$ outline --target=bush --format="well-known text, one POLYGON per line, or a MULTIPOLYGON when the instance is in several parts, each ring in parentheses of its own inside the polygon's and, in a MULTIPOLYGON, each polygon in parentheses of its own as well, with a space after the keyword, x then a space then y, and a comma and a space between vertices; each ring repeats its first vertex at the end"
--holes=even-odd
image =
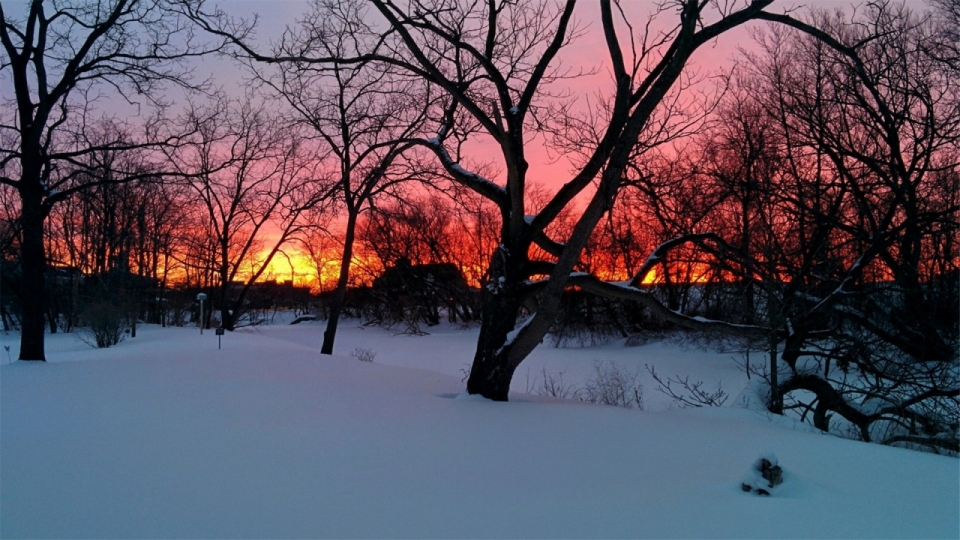
POLYGON ((639 379, 639 371, 629 371, 610 361, 605 362, 595 361, 594 366, 595 373, 587 382, 581 399, 593 403, 643 410, 643 389, 639 379))
POLYGON ((538 395, 555 397, 563 399, 573 399, 593 403, 642 410, 644 406, 642 385, 639 381, 639 372, 627 370, 612 362, 594 361, 594 375, 586 381, 585 386, 578 387, 563 381, 564 373, 549 374, 544 367, 541 373, 542 378, 538 384, 538 377, 531 383, 526 384, 528 393, 532 390, 538 395))
POLYGON ((655 370, 653 366, 647 365, 646 368, 658 385, 657 390, 669 397, 682 408, 692 407, 696 408, 703 407, 720 407, 726 402, 729 396, 719 381, 715 389, 706 388, 703 381, 692 381, 687 377, 682 378, 678 376, 672 377, 661 377, 655 370))
POLYGON ((373 362, 376 354, 373 350, 366 348, 362 348, 358 347, 353 350, 349 355, 355 358, 362 362, 373 362))
POLYGON ((117 344, 123 340, 129 327, 128 319, 123 308, 115 302, 101 300, 87 303, 82 315, 85 326, 80 333, 81 339, 88 344, 97 348, 106 348, 117 344))
POLYGON ((560 372, 556 375, 548 373, 544 367, 541 372, 542 378, 538 384, 539 377, 535 377, 531 384, 528 379, 527 388, 527 393, 530 393, 532 389, 537 395, 554 397, 562 399, 580 399, 582 393, 582 389, 566 383, 563 379, 564 373, 560 372))

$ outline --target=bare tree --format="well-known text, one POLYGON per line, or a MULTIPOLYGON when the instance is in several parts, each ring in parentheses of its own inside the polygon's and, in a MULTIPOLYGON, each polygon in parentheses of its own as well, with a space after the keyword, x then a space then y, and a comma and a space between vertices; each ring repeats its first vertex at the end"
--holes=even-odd
MULTIPOLYGON (((416 70, 447 91, 455 110, 465 110, 500 146, 505 172, 505 187, 465 170, 444 147, 447 124, 439 126, 438 136, 426 142, 454 179, 485 195, 499 206, 502 222, 500 245, 490 260, 491 279, 483 289, 483 319, 478 346, 468 384, 468 392, 505 401, 513 373, 522 360, 538 345, 554 322, 564 289, 573 284, 595 292, 630 297, 659 308, 662 313, 693 324, 695 320, 676 314, 639 289, 608 284, 590 274, 572 273, 597 223, 613 203, 622 183, 625 166, 641 138, 661 126, 649 123, 682 74, 687 61, 699 46, 729 29, 758 16, 769 2, 754 2, 740 9, 721 10, 717 21, 707 22, 707 4, 680 2, 680 23, 658 39, 652 35, 626 59, 618 35, 618 5, 601 1, 601 20, 616 87, 597 139, 573 177, 534 215, 526 215, 528 164, 525 155, 525 131, 537 128, 538 102, 551 82, 564 75, 552 67, 559 51, 577 33, 571 25, 574 2, 568 2, 556 10, 546 3, 511 5, 491 2, 482 6, 444 9, 419 5, 408 11, 390 2, 374 2, 401 39, 404 52, 417 61, 407 69, 416 70), (569 230, 559 241, 549 238, 548 229, 596 179, 596 190, 569 230), (533 314, 516 328, 517 315, 530 297, 536 294, 539 301, 533 314), (528 253, 535 243, 554 259, 529 260, 528 253), (547 279, 531 280, 534 275, 547 275, 547 279)), ((639 283, 650 269, 644 264, 631 284, 639 283)))
POLYGON ((455 257, 458 265, 471 286, 486 283, 489 278, 488 254, 493 252, 497 245, 499 228, 499 214, 495 206, 487 199, 472 191, 455 184, 447 191, 452 193, 454 204, 452 209, 456 217, 454 221, 460 229, 452 235, 455 245, 450 247, 456 252, 455 257))
POLYGON ((945 64, 956 74, 960 72, 960 0, 929 0, 934 9, 935 25, 929 39, 925 45, 928 49, 928 54, 936 60, 945 64))
POLYGON ((652 145, 683 129, 661 111, 677 104, 676 84, 684 85, 684 67, 697 49, 729 30, 752 20, 792 21, 791 17, 764 12, 773 0, 728 3, 679 0, 660 5, 657 15, 677 14, 677 21, 663 30, 633 31, 638 27, 616 1, 599 1, 601 26, 613 76, 613 89, 597 117, 577 119, 549 104, 558 96, 551 85, 573 74, 560 67, 557 54, 579 33, 573 21, 575 0, 555 4, 547 1, 458 3, 439 0, 404 2, 369 0, 379 17, 380 37, 354 55, 324 54, 292 48, 274 56, 262 55, 246 43, 251 27, 196 5, 192 13, 211 32, 234 41, 244 54, 259 60, 328 66, 348 66, 366 63, 393 67, 430 83, 445 95, 441 108, 432 114, 433 130, 412 141, 432 152, 449 177, 495 203, 501 215, 500 243, 490 258, 489 280, 483 290, 483 314, 479 340, 467 387, 469 393, 506 401, 511 379, 518 365, 539 344, 552 325, 565 290, 573 285, 598 293, 640 301, 660 315, 693 327, 712 327, 741 332, 763 330, 689 317, 667 308, 652 295, 636 287, 665 254, 677 246, 716 238, 702 235, 672 239, 653 252, 626 287, 609 283, 589 274, 573 272, 596 225, 611 206, 621 187, 626 166, 639 144, 652 145), (536 134, 554 133, 586 147, 570 180, 535 214, 527 214, 528 178, 527 144, 536 134), (462 153, 464 136, 478 132, 493 141, 503 173, 502 184, 479 173, 462 153), (589 200, 563 238, 550 238, 548 231, 563 213, 576 206, 582 196, 589 200), (539 302, 533 314, 517 326, 522 307, 535 295, 539 302), (535 244, 550 257, 532 259, 529 253, 535 244), (575 131, 589 125, 596 136, 580 136, 575 131))
POLYGON ((461 269, 468 265, 461 257, 470 253, 461 246, 474 224, 456 220, 455 207, 450 199, 435 192, 419 195, 410 194, 386 204, 379 204, 375 210, 367 214, 360 227, 359 238, 367 248, 368 252, 375 255, 384 270, 373 282, 374 299, 388 308, 379 320, 390 325, 400 321, 414 323, 421 319, 430 326, 440 323, 440 308, 446 310, 449 320, 468 322, 474 320, 477 307, 461 269), (408 305, 415 300, 416 306, 408 305))
POLYGON ((99 108, 110 95, 134 105, 141 103, 162 105, 160 91, 165 83, 190 86, 186 70, 180 68, 182 60, 203 55, 218 47, 195 39, 188 20, 170 9, 165 0, 116 0, 97 2, 82 0, 59 2, 36 0, 24 3, 25 12, 21 17, 9 12, 8 5, 0 6, 0 44, 4 48, 0 61, 0 76, 12 82, 13 94, 4 91, 0 120, 0 182, 15 189, 19 197, 22 238, 20 247, 21 295, 32 300, 23 304, 20 360, 44 360, 44 292, 46 257, 44 242, 44 223, 53 205, 98 180, 83 176, 83 156, 106 147, 119 150, 158 143, 156 130, 146 129, 145 134, 133 140, 118 137, 111 140, 90 141, 85 135, 86 127, 104 113, 99 108))
MULTIPOLYGON (((781 167, 762 184, 767 203, 758 209, 759 229, 751 253, 743 254, 764 292, 763 304, 771 339, 771 411, 795 410, 823 430, 849 429, 861 439, 958 451, 956 415, 960 407, 960 385, 954 369, 958 350, 956 264, 958 142, 960 138, 960 100, 947 65, 927 47, 932 21, 894 3, 873 3, 852 21, 835 14, 815 14, 810 23, 826 33, 816 40, 793 31, 772 29, 761 36, 762 53, 750 58, 751 71, 759 85, 749 100, 766 111, 766 126, 777 133, 773 156, 780 155, 781 167)), ((741 154, 740 163, 763 163, 741 154)))
MULTIPOLYGON (((276 72, 266 71, 255 62, 251 64, 260 80, 293 111, 293 121, 306 128, 310 135, 330 150, 329 166, 338 180, 326 194, 339 201, 345 220, 339 274, 329 310, 321 354, 332 354, 338 325, 348 287, 359 218, 380 195, 399 183, 424 173, 417 161, 405 155, 412 146, 406 139, 418 131, 425 117, 429 97, 422 82, 387 65, 366 62, 321 65, 307 62, 276 62, 276 72)), ((364 6, 360 1, 318 1, 300 23, 299 30, 287 31, 274 53, 284 57, 294 51, 302 55, 326 57, 355 57, 375 44, 379 35, 366 23, 364 6)))
POLYGON ((278 120, 264 104, 245 99, 237 101, 222 96, 207 107, 192 107, 184 119, 185 128, 197 134, 181 142, 172 159, 182 176, 187 179, 202 203, 205 229, 196 234, 210 238, 217 285, 221 326, 231 331, 238 325, 251 287, 263 274, 276 254, 304 226, 300 215, 318 202, 316 184, 323 184, 323 178, 315 176, 316 163, 324 157, 313 154, 294 128, 278 120))
MULTIPOLYGON (((131 319, 131 332, 135 338, 137 313, 142 306, 139 297, 150 280, 142 263, 146 261, 138 248, 147 244, 145 225, 150 202, 146 196, 148 192, 155 191, 161 178, 148 175, 153 166, 144 161, 144 152, 127 150, 118 150, 107 147, 85 154, 81 178, 89 186, 53 208, 49 215, 46 236, 48 259, 53 265, 60 268, 58 277, 47 284, 47 311, 51 334, 61 324, 66 331, 72 327, 80 311, 81 273, 102 281, 109 279, 115 287, 105 287, 93 294, 108 303, 118 299, 101 297, 112 292, 129 296, 123 303, 132 310, 122 315, 131 319), (139 180, 125 180, 130 175, 139 180)), ((90 140, 114 140, 116 126, 107 121, 87 129, 90 140)))
POLYGON ((402 259, 413 265, 420 265, 432 263, 447 263, 453 261, 452 247, 457 241, 453 220, 453 211, 446 201, 435 194, 421 195, 410 194, 389 202, 378 204, 375 210, 369 213, 361 226, 361 239, 381 262, 384 267, 392 266, 402 259))
MULTIPOLYGON (((331 204, 320 204, 304 213, 303 219, 304 227, 295 239, 301 252, 307 257, 312 267, 311 269, 316 279, 318 292, 322 293, 329 289, 328 279, 340 260, 338 252, 342 247, 339 234, 333 224, 336 214, 331 204)), ((333 202, 329 200, 323 202, 333 202)))

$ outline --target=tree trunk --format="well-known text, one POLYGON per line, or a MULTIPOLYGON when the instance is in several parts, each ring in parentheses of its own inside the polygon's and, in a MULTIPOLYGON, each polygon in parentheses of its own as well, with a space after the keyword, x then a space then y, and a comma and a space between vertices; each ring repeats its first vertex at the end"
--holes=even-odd
POLYGON ((508 287, 495 288, 492 281, 483 291, 480 334, 474 359, 467 383, 468 394, 478 394, 493 401, 507 401, 512 377, 519 363, 515 363, 508 356, 513 344, 507 337, 513 331, 523 303, 523 298, 511 292, 508 287))
POLYGON ((44 214, 42 206, 43 195, 39 180, 35 182, 28 182, 25 176, 24 185, 20 190, 22 210, 21 285, 22 314, 20 360, 45 361, 44 340, 45 312, 45 270, 46 264, 43 238, 44 228, 44 214))
POLYGON ((3 330, 5 332, 10 332, 11 326, 8 312, 6 310, 3 306, 3 302, 0 302, 0 320, 2 320, 3 330))
MULTIPOLYGON (((501 244, 494 252, 490 261, 490 280, 481 291, 481 323, 476 352, 467 383, 468 394, 479 395, 494 401, 507 401, 513 374, 527 354, 521 353, 524 347, 517 348, 521 328, 516 328, 516 322, 528 298, 525 288, 526 244, 518 241, 501 244)), ((534 339, 538 342, 543 336, 539 333, 524 339, 534 339)), ((531 318, 522 324, 526 326, 532 322, 531 318)), ((555 317, 556 309, 550 319, 555 317)))
POLYGON ((542 340, 556 319, 569 275, 590 235, 606 209, 612 204, 615 194, 610 185, 601 183, 600 189, 578 220, 553 270, 546 288, 541 291, 536 310, 524 324, 524 328, 515 328, 517 318, 528 297, 526 289, 529 240, 518 234, 512 235, 505 229, 501 236, 505 240, 494 252, 490 265, 491 280, 483 290, 480 336, 467 387, 468 393, 481 395, 495 401, 507 401, 512 377, 517 367, 542 340))
POLYGON ((54 306, 53 299, 47 298, 45 303, 47 307, 47 317, 49 329, 51 334, 56 334, 57 330, 57 310, 54 306))
MULTIPOLYGON (((130 338, 135 338, 136 337, 138 317, 139 313, 139 307, 136 301, 134 301, 131 311, 130 326, 130 338)), ((136 295, 137 291, 133 294, 136 295)))
MULTIPOLYGON (((222 290, 220 302, 220 326, 227 331, 231 331, 235 330, 236 321, 234 319, 234 314, 236 311, 231 312, 232 305, 228 302, 228 292, 222 290)), ((211 304, 209 311, 211 314, 213 310, 211 304)))
POLYGON ((329 315, 320 354, 332 355, 340 314, 342 310, 346 295, 354 242, 357 217, 357 212, 349 210, 345 234, 343 254, 341 260, 341 266, 337 284, 329 310, 329 315))
POLYGON ((769 411, 775 414, 783 415, 783 396, 780 390, 778 374, 778 357, 777 346, 778 340, 772 333, 768 342, 770 371, 770 396, 769 411))
MULTIPOLYGON (((224 237, 222 237, 218 240, 219 244, 220 254, 219 268, 217 270, 220 283, 219 297, 220 315, 220 327, 232 332, 235 328, 236 321, 235 320, 236 310, 231 311, 230 292, 231 285, 230 266, 228 259, 229 246, 228 241, 225 237, 227 233, 223 232, 224 237)), ((213 311, 213 299, 211 294, 209 306, 207 311, 212 315, 213 311)))

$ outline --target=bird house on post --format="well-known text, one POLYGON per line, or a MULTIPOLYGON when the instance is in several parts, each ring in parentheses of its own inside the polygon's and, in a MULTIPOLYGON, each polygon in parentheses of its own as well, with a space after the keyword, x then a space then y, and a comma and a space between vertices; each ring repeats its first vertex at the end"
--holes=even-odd
POLYGON ((221 348, 221 338, 224 334, 224 328, 220 327, 219 327, 215 329, 215 332, 218 337, 218 350, 222 349, 221 348))
POLYGON ((204 307, 204 303, 207 299, 207 295, 201 292, 197 295, 197 299, 200 305, 200 333, 202 336, 205 322, 204 314, 205 316, 204 307))

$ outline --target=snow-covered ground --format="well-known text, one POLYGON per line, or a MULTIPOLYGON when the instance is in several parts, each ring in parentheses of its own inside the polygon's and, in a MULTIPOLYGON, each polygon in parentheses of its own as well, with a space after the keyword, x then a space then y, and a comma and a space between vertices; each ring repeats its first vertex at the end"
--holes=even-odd
POLYGON ((510 404, 464 398, 461 377, 472 356, 476 331, 444 326, 425 337, 400 336, 347 321, 338 337, 336 357, 317 355, 323 324, 259 327, 224 336, 222 351, 212 331, 200 336, 196 329, 141 327, 137 337, 105 350, 92 349, 71 335, 48 336, 48 363, 9 362, 17 356, 17 335, 2 335, 0 378, 0 536, 80 538, 519 537, 960 538, 960 464, 956 459, 838 439, 738 406, 736 396, 746 383, 732 356, 660 343, 628 348, 617 340, 600 347, 572 349, 539 348, 519 370, 510 404), (662 375, 689 375, 710 384, 720 380, 733 397, 722 409, 672 410, 643 371, 645 412, 522 394, 542 368, 578 383, 590 375, 597 359, 637 370, 652 363, 662 375), (740 491, 740 481, 757 457, 773 451, 784 469, 784 483, 768 498, 740 491), (347 354, 359 347, 376 352, 374 363, 363 363, 347 354))

